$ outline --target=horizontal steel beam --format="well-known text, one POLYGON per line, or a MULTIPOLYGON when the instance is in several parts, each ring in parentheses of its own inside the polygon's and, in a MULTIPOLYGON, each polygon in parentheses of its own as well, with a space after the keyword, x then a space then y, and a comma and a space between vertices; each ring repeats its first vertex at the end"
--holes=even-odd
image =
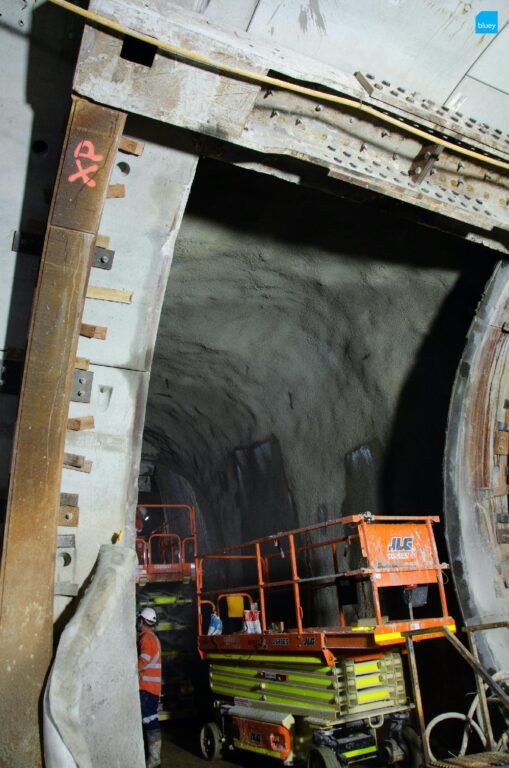
MULTIPOLYGON (((286 171, 289 181, 307 181, 301 165, 318 168, 325 187, 332 191, 338 181, 423 208, 443 217, 440 226, 460 233, 504 252, 509 248, 509 171, 492 163, 509 163, 509 137, 499 131, 372 76, 359 73, 355 77, 246 34, 224 30, 168 2, 163 15, 155 0, 149 0, 140 11, 137 0, 93 0, 90 10, 162 45, 183 52, 177 56, 154 46, 154 61, 142 65, 125 51, 123 36, 105 26, 86 26, 74 82, 75 91, 102 103, 198 132, 219 140, 222 146, 251 151, 259 158, 250 167, 284 176, 277 166, 282 159, 290 163, 286 171), (266 73, 272 74, 283 84, 276 88, 266 85, 266 73), (344 97, 355 105, 326 102, 330 95, 344 97), (252 72, 252 77, 233 75, 232 69, 252 72), (188 52, 197 52, 205 61, 190 60, 188 52), (296 86, 313 94, 291 91, 296 86), (475 157, 467 156, 461 151, 474 151, 475 157), (447 142, 438 152, 433 148, 447 142)), ((227 148, 223 158, 235 162, 234 152, 227 148)))

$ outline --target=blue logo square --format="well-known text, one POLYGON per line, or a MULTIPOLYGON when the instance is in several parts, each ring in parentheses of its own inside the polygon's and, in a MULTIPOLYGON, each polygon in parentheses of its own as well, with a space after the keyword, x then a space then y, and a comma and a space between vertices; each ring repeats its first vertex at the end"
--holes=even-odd
POLYGON ((475 34, 498 34, 498 11, 480 11, 475 18, 475 34))

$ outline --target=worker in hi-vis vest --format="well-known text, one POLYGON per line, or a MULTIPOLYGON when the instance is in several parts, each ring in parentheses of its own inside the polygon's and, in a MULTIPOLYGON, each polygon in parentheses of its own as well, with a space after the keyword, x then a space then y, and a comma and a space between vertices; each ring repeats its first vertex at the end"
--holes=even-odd
POLYGON ((148 751, 147 768, 155 768, 160 765, 161 741, 161 733, 158 715, 158 707, 161 690, 161 648, 160 643, 153 629, 157 623, 157 614, 153 608, 147 607, 142 610, 138 617, 138 671, 142 720, 143 728, 146 735, 148 751))

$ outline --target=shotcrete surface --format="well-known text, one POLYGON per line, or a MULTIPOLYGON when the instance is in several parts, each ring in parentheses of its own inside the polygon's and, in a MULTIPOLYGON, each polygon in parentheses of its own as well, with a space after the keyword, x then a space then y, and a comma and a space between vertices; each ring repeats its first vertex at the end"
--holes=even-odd
POLYGON ((191 482, 200 500, 200 549, 235 542, 353 512, 442 514, 442 460, 448 404, 455 372, 475 308, 494 263, 482 248, 385 214, 380 202, 362 206, 208 160, 202 159, 176 246, 176 252, 166 293, 157 342, 148 403, 144 446, 146 456, 171 467, 191 482))

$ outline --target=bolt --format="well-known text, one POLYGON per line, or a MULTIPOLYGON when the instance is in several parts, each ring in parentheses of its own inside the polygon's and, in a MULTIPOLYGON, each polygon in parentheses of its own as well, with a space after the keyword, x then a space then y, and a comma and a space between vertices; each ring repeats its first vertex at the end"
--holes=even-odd
POLYGON ((79 381, 80 384, 84 384, 86 383, 86 379, 83 377, 79 377, 78 381, 79 381))
POLYGON ((318 112, 322 111, 322 105, 318 104, 315 107, 315 111, 318 112))
POLYGON ((428 160, 431 156, 431 154, 428 150, 424 155, 424 159, 428 160))
POLYGON ((385 130, 382 130, 381 135, 382 138, 389 136, 389 131, 385 130))
POLYGON ((457 186, 463 185, 464 184, 464 180, 462 178, 458 178, 457 181, 457 186))
POLYGON ((362 142, 360 147, 360 151, 362 152, 367 150, 367 146, 365 142, 362 142))
POLYGON ((381 90, 382 90, 383 86, 379 83, 375 83, 375 88, 381 90))
POLYGON ((265 98, 264 99, 273 95, 273 91, 269 89, 269 90, 266 91, 263 98, 265 98))
POLYGON ((461 160, 458 162, 457 169, 459 172, 463 167, 464 169, 464 164, 461 160))
POLYGON ((278 111, 274 109, 275 110, 272 110, 270 117, 272 118, 277 116, 279 115, 278 111))
POLYGON ((302 124, 302 120, 299 118, 298 117, 295 121, 295 125, 297 126, 301 124, 302 124))
POLYGON ((107 264, 109 261, 109 257, 107 255, 103 255, 100 260, 101 262, 102 263, 107 264))
POLYGON ((392 156, 392 159, 396 161, 397 160, 399 159, 399 155, 396 153, 395 152, 392 156))
POLYGON ((80 390, 78 390, 77 395, 78 397, 82 397, 85 394, 84 391, 80 390))
POLYGON ((417 166, 414 170, 415 175, 417 175, 421 173, 422 172, 422 168, 419 166, 417 166))

